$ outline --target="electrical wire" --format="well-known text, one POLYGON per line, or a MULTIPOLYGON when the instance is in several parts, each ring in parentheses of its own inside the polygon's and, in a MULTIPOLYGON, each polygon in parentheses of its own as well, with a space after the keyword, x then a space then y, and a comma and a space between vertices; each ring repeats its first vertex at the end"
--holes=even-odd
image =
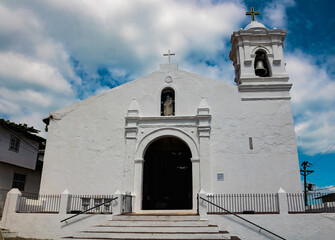
POLYGON ((332 188, 334 188, 335 190, 335 186, 328 186, 330 187, 320 188, 315 189, 316 191, 329 189, 332 188))
POLYGON ((3 127, 13 134, 14 136, 18 138, 24 142, 29 146, 37 151, 40 149, 36 148, 26 141, 21 137, 15 134, 17 133, 13 131, 9 128, 7 126, 1 125, 3 127))
POLYGON ((328 150, 319 157, 313 165, 315 166, 327 153, 331 151, 331 149, 335 146, 335 142, 328 150))

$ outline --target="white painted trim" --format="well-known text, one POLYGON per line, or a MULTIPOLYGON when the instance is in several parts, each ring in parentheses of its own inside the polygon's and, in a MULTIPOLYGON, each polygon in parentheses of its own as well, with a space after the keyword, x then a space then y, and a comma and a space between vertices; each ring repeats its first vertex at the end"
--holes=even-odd
POLYGON ((150 143, 160 138, 170 136, 178 138, 186 143, 190 149, 192 156, 192 158, 199 158, 199 153, 198 146, 196 143, 195 139, 194 139, 187 133, 179 129, 170 127, 172 128, 165 128, 154 130, 149 133, 140 140, 136 147, 135 154, 135 158, 142 159, 144 158, 145 152, 150 143))

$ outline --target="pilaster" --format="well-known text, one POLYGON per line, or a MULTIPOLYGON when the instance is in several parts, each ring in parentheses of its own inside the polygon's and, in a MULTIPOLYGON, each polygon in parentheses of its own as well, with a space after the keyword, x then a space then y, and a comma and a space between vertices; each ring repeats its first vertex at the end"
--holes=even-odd
POLYGON ((135 164, 134 179, 134 188, 135 198, 134 211, 137 212, 141 211, 142 203, 142 195, 143 177, 143 169, 144 159, 142 158, 137 158, 139 159, 135 159, 135 164))
POLYGON ((211 186, 210 176, 211 172, 210 151, 210 132, 211 128, 210 124, 211 116, 209 113, 209 107, 205 99, 203 97, 197 110, 198 125, 197 127, 199 140, 200 154, 200 188, 207 192, 210 192, 211 186))
POLYGON ((126 192, 133 192, 134 190, 134 183, 133 179, 134 173, 134 167, 135 151, 137 136, 138 129, 139 109, 136 99, 134 97, 128 109, 127 113, 125 131, 125 149, 124 172, 124 189, 122 189, 126 192))
POLYGON ((192 187, 193 195, 193 210, 196 210, 197 208, 197 195, 200 191, 200 158, 191 158, 192 166, 192 177, 193 189, 192 187))

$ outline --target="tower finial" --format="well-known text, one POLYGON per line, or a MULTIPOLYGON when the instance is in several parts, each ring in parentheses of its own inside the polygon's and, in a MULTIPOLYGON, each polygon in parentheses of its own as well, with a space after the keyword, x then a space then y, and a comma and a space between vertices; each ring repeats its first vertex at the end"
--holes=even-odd
POLYGON ((246 12, 246 15, 251 15, 252 22, 253 21, 255 21, 255 15, 259 15, 259 11, 254 11, 254 9, 255 8, 251 7, 251 11, 250 12, 246 12))

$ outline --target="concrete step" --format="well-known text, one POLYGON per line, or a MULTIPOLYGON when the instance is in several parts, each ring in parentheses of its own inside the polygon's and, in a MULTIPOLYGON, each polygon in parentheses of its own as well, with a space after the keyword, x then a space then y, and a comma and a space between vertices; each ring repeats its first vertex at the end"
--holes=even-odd
POLYGON ((229 234, 225 233, 215 232, 217 233, 163 233, 165 232, 157 233, 145 233, 131 232, 133 233, 127 232, 128 233, 120 232, 91 232, 85 231, 79 233, 72 237, 74 239, 230 239, 229 234))
POLYGON ((219 231, 217 226, 96 226, 98 227, 93 227, 86 230, 86 231, 103 232, 107 231, 110 232, 131 232, 150 233, 168 232, 177 233, 181 232, 184 233, 194 233, 215 232, 217 233, 219 231))
POLYGON ((9 230, 5 229, 0 229, 2 237, 3 238, 0 238, 1 239, 15 239, 18 235, 18 233, 16 232, 10 232, 9 230))
POLYGON ((192 214, 188 215, 158 215, 138 214, 128 214, 126 215, 116 215, 112 217, 112 220, 119 220, 136 221, 140 221, 144 220, 151 221, 194 221, 200 220, 200 217, 201 216, 192 214))
POLYGON ((158 240, 171 239, 231 239, 229 233, 225 231, 219 231, 218 226, 209 224, 209 221, 205 220, 200 220, 200 215, 193 215, 189 214, 185 215, 167 215, 130 214, 126 215, 116 215, 111 218, 106 225, 99 225, 91 227, 77 233, 72 236, 65 238, 80 239, 136 239, 140 240, 149 239, 160 239, 158 240))
POLYGON ((130 221, 126 220, 111 220, 113 221, 109 221, 108 225, 111 226, 169 226, 173 227, 178 226, 186 226, 184 227, 193 226, 208 226, 208 221, 204 220, 192 220, 182 221, 178 220, 170 221, 166 221, 146 220, 134 220, 130 221))

